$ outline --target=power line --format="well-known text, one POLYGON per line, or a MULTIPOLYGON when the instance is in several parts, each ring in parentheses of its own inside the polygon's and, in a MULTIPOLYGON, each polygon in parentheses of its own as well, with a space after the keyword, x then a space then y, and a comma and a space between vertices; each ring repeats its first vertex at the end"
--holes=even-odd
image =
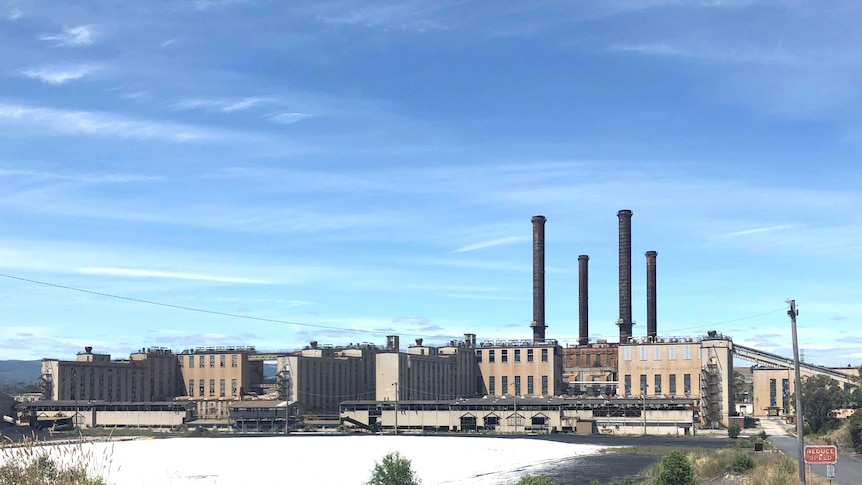
MULTIPOLYGON (((286 324, 319 329, 343 331, 376 335, 385 335, 390 332, 372 330, 358 329, 307 323, 295 322, 277 319, 231 313, 173 304, 117 295, 37 280, 30 279, 12 275, 0 273, 0 277, 61 289, 110 298, 186 311, 195 312, 213 315, 273 323, 286 324)), ((398 335, 420 337, 420 334, 412 334, 402 333, 398 335)), ((452 338, 452 336, 438 336, 436 337, 452 338)))

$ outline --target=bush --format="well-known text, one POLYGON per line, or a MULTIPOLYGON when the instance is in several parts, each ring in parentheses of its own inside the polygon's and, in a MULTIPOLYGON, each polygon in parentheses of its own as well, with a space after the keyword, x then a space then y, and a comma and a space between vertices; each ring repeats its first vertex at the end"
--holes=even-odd
POLYGON ((759 435, 760 440, 763 441, 767 440, 768 435, 767 434, 764 430, 762 430, 759 435))
POLYGON ((753 458, 749 454, 742 452, 738 452, 735 456, 732 463, 731 468, 734 472, 739 473, 744 473, 748 471, 753 469, 755 465, 753 458))
POLYGON ((696 485, 694 478, 694 473, 691 465, 685 455, 680 451, 676 450, 663 457, 660 463, 658 476, 656 478, 656 485, 696 485))
POLYGON ((741 429, 738 423, 734 422, 728 427, 728 436, 732 439, 737 439, 739 436, 741 429))
POLYGON ((552 485, 552 482, 548 476, 542 475, 533 476, 531 475, 526 475, 520 479, 517 483, 517 485, 552 485))
POLYGON ((396 451, 385 455, 380 463, 375 463, 371 478, 366 485, 419 485, 422 481, 417 478, 411 466, 411 461, 396 451))
POLYGON ((862 452, 862 408, 860 408, 855 410, 849 419, 849 435, 853 447, 856 452, 862 452))

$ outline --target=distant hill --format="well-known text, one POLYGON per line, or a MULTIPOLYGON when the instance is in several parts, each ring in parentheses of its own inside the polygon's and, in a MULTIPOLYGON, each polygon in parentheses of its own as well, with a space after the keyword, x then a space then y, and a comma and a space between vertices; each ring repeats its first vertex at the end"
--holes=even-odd
POLYGON ((41 360, 0 360, 0 385, 7 386, 14 386, 20 383, 31 384, 38 382, 41 372, 41 360))

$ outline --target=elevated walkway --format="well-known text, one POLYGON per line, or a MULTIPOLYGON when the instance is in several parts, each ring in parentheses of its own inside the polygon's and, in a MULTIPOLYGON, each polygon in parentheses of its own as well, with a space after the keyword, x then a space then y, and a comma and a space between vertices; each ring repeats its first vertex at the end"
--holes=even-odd
MULTIPOLYGON (((794 360, 789 358, 737 344, 734 344, 733 349, 734 357, 768 367, 773 367, 794 368, 794 360)), ((836 370, 808 363, 800 362, 800 369, 809 373, 824 375, 844 384, 856 386, 858 383, 856 379, 836 370)))

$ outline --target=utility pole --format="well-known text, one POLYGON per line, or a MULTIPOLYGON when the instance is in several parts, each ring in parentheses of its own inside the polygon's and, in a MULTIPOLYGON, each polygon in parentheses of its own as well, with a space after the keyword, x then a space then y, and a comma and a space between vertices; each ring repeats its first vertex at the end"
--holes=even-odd
POLYGON ((802 389, 799 354, 797 335, 796 318, 798 314, 795 301, 792 299, 785 300, 789 305, 788 315, 790 316, 791 322, 792 338, 794 357, 796 400, 796 414, 797 434, 798 448, 797 452, 799 481, 800 485, 806 485, 804 454, 804 432, 802 400, 802 389))
POLYGON ((399 391, 398 382, 394 382, 396 383, 391 384, 395 386, 395 433, 397 436, 398 432, 398 409, 399 391))

